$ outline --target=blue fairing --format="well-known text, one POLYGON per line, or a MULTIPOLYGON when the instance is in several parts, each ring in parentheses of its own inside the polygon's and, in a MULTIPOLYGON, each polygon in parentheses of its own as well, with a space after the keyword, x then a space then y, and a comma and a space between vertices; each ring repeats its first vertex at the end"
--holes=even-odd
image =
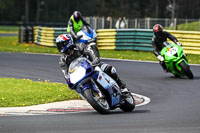
POLYGON ((95 80, 97 80, 99 73, 100 72, 95 72, 94 74, 93 72, 93 75, 90 76, 95 80))
POLYGON ((74 89, 78 83, 84 79, 92 74, 94 70, 93 67, 92 67, 86 62, 85 62, 81 64, 82 67, 86 69, 86 74, 86 75, 75 84, 73 84, 71 83, 69 75, 67 75, 66 80, 68 85, 70 89, 74 89), (90 69, 90 71, 87 71, 88 70, 90 69))
POLYGON ((80 43, 85 43, 85 44, 89 42, 86 40, 79 39, 77 42, 80 43))
POLYGON ((112 106, 116 105, 116 104, 120 103, 120 95, 115 95, 117 96, 112 95, 111 98, 112 96, 112 106))
POLYGON ((93 38, 93 34, 94 34, 92 29, 90 29, 91 34, 88 33, 83 30, 82 29, 83 33, 84 33, 91 38, 93 38))
MULTIPOLYGON (((91 38, 93 38, 94 33, 92 29, 90 27, 90 34, 87 32, 83 30, 82 31, 85 35, 91 38)), ((88 40, 87 40, 80 39, 76 41, 79 43, 86 43, 84 44, 88 43, 88 40)))

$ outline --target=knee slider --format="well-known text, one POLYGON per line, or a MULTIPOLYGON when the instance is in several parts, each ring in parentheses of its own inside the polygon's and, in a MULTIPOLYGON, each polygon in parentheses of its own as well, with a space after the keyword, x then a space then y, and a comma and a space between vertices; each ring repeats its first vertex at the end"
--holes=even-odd
POLYGON ((111 69, 111 73, 113 74, 116 73, 116 70, 113 66, 111 69))

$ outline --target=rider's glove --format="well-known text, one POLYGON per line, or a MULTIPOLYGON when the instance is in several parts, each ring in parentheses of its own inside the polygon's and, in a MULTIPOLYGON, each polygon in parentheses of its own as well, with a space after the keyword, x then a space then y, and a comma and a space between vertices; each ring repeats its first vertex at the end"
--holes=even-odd
POLYGON ((75 39, 78 40, 83 36, 81 35, 77 35, 79 36, 75 36, 75 39))
POLYGON ((157 57, 160 61, 164 61, 164 57, 160 55, 157 56, 157 57))
POLYGON ((92 65, 95 66, 99 65, 100 63, 100 59, 99 58, 95 58, 92 62, 92 65))
POLYGON ((181 46, 183 45, 179 42, 175 43, 180 46, 181 46))

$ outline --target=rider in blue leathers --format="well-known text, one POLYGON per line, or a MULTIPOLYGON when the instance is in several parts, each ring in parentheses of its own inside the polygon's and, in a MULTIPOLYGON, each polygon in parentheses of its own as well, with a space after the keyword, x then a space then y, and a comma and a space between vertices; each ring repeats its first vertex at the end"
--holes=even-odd
POLYGON ((70 63, 74 60, 78 58, 82 55, 89 58, 88 59, 92 62, 92 65, 99 65, 102 70, 110 76, 117 82, 120 87, 122 91, 122 92, 126 93, 129 92, 127 88, 126 89, 126 84, 122 81, 120 79, 116 72, 116 69, 112 66, 104 63, 100 61, 99 57, 97 57, 89 50, 88 52, 87 46, 86 44, 80 43, 75 43, 74 45, 73 39, 70 34, 63 34, 59 36, 58 36, 56 40, 56 44, 59 52, 63 54, 61 55, 60 59, 60 62, 59 62, 61 69, 62 67, 62 71, 66 77, 67 73, 70 63))

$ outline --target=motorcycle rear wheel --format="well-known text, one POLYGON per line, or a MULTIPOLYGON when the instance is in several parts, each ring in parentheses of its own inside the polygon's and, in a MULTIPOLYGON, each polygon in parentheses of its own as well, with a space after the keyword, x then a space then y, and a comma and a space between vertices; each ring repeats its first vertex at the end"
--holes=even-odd
POLYGON ((186 75, 189 79, 193 79, 193 75, 188 65, 183 61, 178 65, 182 68, 183 73, 187 74, 186 75))
POLYGON ((126 97, 123 104, 120 106, 120 109, 124 111, 125 112, 130 112, 134 110, 135 106, 135 100, 131 94, 130 92, 126 97))
POLYGON ((106 99, 105 100, 105 96, 104 98, 100 97, 99 93, 101 93, 102 96, 102 94, 101 90, 99 90, 100 92, 98 93, 95 91, 91 89, 86 89, 84 92, 84 96, 93 108, 98 112, 102 114, 109 114, 110 112, 110 107, 106 99))

